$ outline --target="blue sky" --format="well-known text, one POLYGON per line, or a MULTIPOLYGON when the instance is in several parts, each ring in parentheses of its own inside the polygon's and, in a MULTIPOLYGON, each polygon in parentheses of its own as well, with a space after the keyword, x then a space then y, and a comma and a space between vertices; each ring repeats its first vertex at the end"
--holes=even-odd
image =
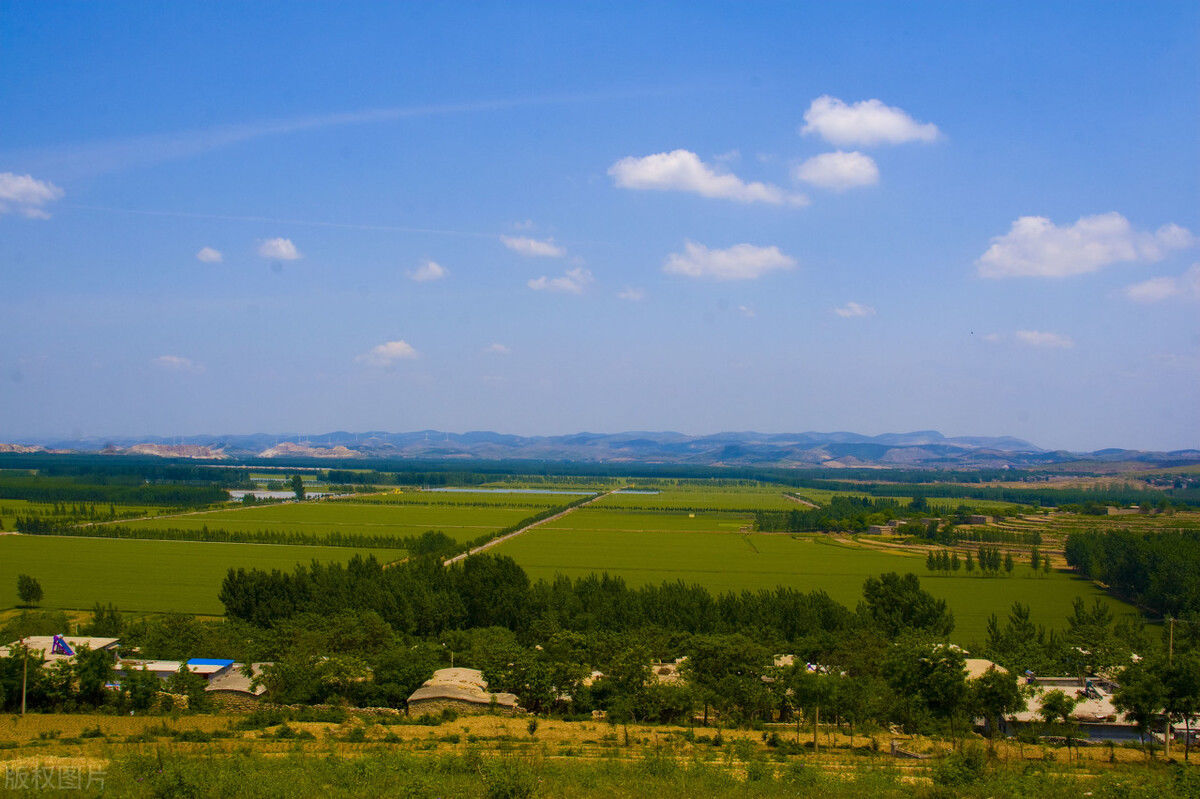
POLYGON ((949 434, 1012 434, 1055 449, 1200 447, 1200 92, 1200 8, 1193 4, 533 4, 2 4, 0 8, 0 314, 0 438, 438 428, 539 434, 640 429, 882 432, 934 428, 949 434))

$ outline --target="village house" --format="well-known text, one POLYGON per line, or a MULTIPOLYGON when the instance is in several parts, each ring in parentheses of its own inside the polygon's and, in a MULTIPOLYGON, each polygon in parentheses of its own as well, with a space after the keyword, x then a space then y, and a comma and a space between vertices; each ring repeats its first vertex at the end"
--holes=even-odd
POLYGON ((517 703, 517 697, 510 693, 492 693, 487 690, 487 683, 479 670, 463 668, 445 668, 438 670, 415 691, 409 696, 407 704, 409 716, 437 715, 446 710, 452 710, 461 714, 479 714, 494 712, 511 715, 523 712, 517 703))

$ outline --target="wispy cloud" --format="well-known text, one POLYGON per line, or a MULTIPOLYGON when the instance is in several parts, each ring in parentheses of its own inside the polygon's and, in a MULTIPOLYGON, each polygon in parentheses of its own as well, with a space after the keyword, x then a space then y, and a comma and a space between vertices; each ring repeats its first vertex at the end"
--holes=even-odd
POLYGON ((196 254, 196 259, 205 263, 218 263, 223 261, 223 256, 221 252, 212 247, 204 246, 196 254))
POLYGON ((302 258, 301 254, 291 240, 287 238, 278 237, 264 240, 259 244, 257 251, 260 257, 277 260, 296 260, 302 258))
POLYGON ((683 253, 673 253, 668 256, 663 267, 664 272, 693 278, 723 281, 756 279, 771 272, 795 268, 796 260, 782 252, 777 246, 761 247, 744 243, 724 249, 712 249, 691 241, 686 241, 683 253))
POLYGON ((511 355, 511 348, 501 343, 493 342, 483 349, 484 353, 505 356, 511 355))
POLYGON ((736 310, 743 316, 747 318, 754 318, 758 315, 753 307, 746 305, 739 305, 736 310))
POLYGON ((804 115, 805 123, 800 130, 803 135, 814 134, 837 146, 872 146, 882 144, 897 144, 909 142, 934 142, 941 136, 936 124, 918 122, 902 109, 886 105, 876 98, 849 104, 828 94, 814 100, 804 115))
POLYGON ((1060 334, 1051 332, 1031 330, 1019 330, 1014 334, 1017 341, 1027 346, 1039 348, 1051 348, 1068 349, 1074 347, 1075 342, 1070 337, 1060 334))
POLYGON ((499 111, 524 107, 564 105, 670 94, 681 90, 667 88, 617 92, 581 93, 370 109, 339 113, 317 114, 244 123, 225 124, 199 129, 150 134, 116 139, 0 153, 5 162, 20 164, 26 169, 51 173, 61 179, 76 179, 194 157, 216 150, 259 139, 322 129, 449 115, 499 111))
POLYGON ((512 236, 502 235, 499 240, 509 249, 522 255, 533 257, 561 257, 566 254, 566 250, 549 239, 544 240, 521 236, 512 236))
POLYGON ((586 287, 594 281, 592 273, 587 268, 579 267, 566 271, 562 276, 551 278, 543 276, 527 281, 528 287, 533 290, 576 294, 582 294, 586 287))
POLYGON ((646 297, 645 289, 627 286, 617 293, 617 297, 623 300, 634 302, 638 302, 643 301, 646 297))
POLYGON ((63 190, 52 183, 36 179, 29 174, 19 175, 9 172, 2 172, 0 176, 0 215, 7 213, 15 213, 28 218, 46 219, 50 216, 44 207, 64 196, 63 190))
POLYGON ((167 371, 196 374, 204 371, 204 367, 188 358, 182 356, 172 355, 162 355, 151 359, 152 365, 167 371))
POLYGON ((436 262, 431 260, 426 260, 417 268, 409 273, 410 279, 417 282, 427 282, 436 281, 445 278, 448 274, 448 270, 436 262))
POLYGON ((705 163, 693 152, 682 149, 640 157, 626 157, 613 164, 608 171, 616 186, 627 189, 689 192, 710 198, 726 199, 744 203, 755 203, 805 205, 809 201, 802 195, 790 193, 777 186, 760 182, 746 182, 731 173, 718 171, 705 163))
POLYGON ((401 339, 382 343, 374 347, 367 352, 356 357, 356 361, 370 366, 381 367, 391 366, 398 361, 415 359, 419 357, 417 350, 405 341, 401 339))
POLYGON ((1013 222, 1008 233, 992 239, 991 245, 977 261, 978 274, 985 278, 1030 277, 1060 278, 1089 273, 1118 262, 1152 262, 1162 259, 1169 251, 1191 247, 1196 239, 1188 230, 1174 224, 1164 225, 1153 233, 1135 230, 1124 216, 1117 212, 1082 217, 1070 226, 1057 226, 1047 217, 1023 216, 1013 222))
POLYGON ((843 318, 859 318, 872 316, 876 314, 876 309, 872 306, 850 301, 844 305, 833 309, 834 313, 843 318))

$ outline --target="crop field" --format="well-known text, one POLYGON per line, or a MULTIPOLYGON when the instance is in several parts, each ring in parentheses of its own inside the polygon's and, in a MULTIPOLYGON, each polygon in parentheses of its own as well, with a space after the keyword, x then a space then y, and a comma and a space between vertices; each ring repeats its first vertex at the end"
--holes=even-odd
POLYGON ((0 587, 0 608, 13 607, 16 597, 12 588, 19 572, 36 577, 45 591, 41 607, 69 609, 90 608, 96 602, 112 602, 122 610, 152 612, 174 611, 201 614, 222 614, 224 609, 216 597, 222 580, 230 567, 290 570, 296 563, 346 561, 357 553, 372 554, 385 563, 403 557, 403 550, 357 550, 352 548, 81 538, 50 536, 0 536, 0 587))
POLYGON ((889 571, 916 573, 930 592, 947 601, 956 618, 955 638, 965 644, 981 639, 990 613, 1004 617, 1014 600, 1029 604, 1036 622, 1060 628, 1075 596, 1102 598, 1119 613, 1133 612, 1128 607, 1107 597, 1089 582, 1063 573, 1036 576, 1023 564, 1010 577, 933 576, 926 572, 923 555, 870 549, 816 535, 679 532, 666 527, 625 533, 615 512, 594 520, 588 530, 577 525, 584 514, 596 514, 585 508, 562 519, 577 527, 543 526, 498 546, 493 552, 513 557, 535 579, 550 579, 559 573, 574 577, 603 572, 620 576, 633 585, 679 580, 703 585, 715 592, 788 586, 803 590, 822 590, 853 609, 859 600, 864 579, 889 571))
POLYGON ((509 526, 538 512, 538 507, 475 506, 448 504, 371 504, 340 500, 242 507, 164 517, 131 522, 124 526, 142 529, 221 529, 240 532, 269 531, 310 533, 315 540, 332 531, 351 536, 358 534, 406 536, 417 535, 427 530, 439 530, 457 541, 468 541, 509 526))
POLYGON ((800 506, 795 501, 783 496, 784 487, 716 489, 699 488, 669 488, 656 493, 614 493, 597 502, 597 507, 614 508, 662 510, 723 510, 728 511, 789 510, 800 506))
POLYGON ((0 522, 5 530, 12 530, 17 516, 70 519, 74 517, 74 510, 81 505, 87 511, 93 510, 102 517, 107 517, 110 509, 121 517, 132 518, 170 512, 170 509, 152 506, 128 505, 99 502, 95 503, 78 503, 68 502, 59 504, 68 512, 64 514, 55 514, 55 503, 38 502, 16 499, 0 499, 0 522))
MULTIPOLYGON (((498 489, 490 491, 390 491, 385 493, 356 495, 352 498, 334 500, 348 503, 402 506, 416 506, 518 508, 528 510, 530 515, 545 509, 561 506, 584 497, 593 492, 581 490, 572 493, 554 494, 517 493, 498 489)), ((565 491, 569 489, 544 489, 565 491)))
POLYGON ((544 525, 545 529, 563 530, 629 532, 648 532, 663 531, 709 533, 723 533, 738 532, 752 523, 751 514, 716 511, 680 512, 650 512, 626 510, 607 510, 600 507, 601 500, 595 504, 575 511, 559 519, 544 525))

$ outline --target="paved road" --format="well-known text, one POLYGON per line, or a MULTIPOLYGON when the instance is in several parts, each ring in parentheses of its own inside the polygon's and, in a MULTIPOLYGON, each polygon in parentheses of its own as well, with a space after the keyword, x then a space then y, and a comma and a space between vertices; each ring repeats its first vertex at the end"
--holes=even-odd
POLYGON ((601 494, 552 516, 533 523, 515 531, 489 541, 479 546, 444 561, 444 566, 449 566, 470 556, 479 553, 526 532, 536 527, 562 518, 577 509, 585 506, 627 487, 627 486, 601 494))
POLYGON ((788 499, 813 509, 819 508, 819 506, 809 501, 784 492, 784 496, 788 499))

